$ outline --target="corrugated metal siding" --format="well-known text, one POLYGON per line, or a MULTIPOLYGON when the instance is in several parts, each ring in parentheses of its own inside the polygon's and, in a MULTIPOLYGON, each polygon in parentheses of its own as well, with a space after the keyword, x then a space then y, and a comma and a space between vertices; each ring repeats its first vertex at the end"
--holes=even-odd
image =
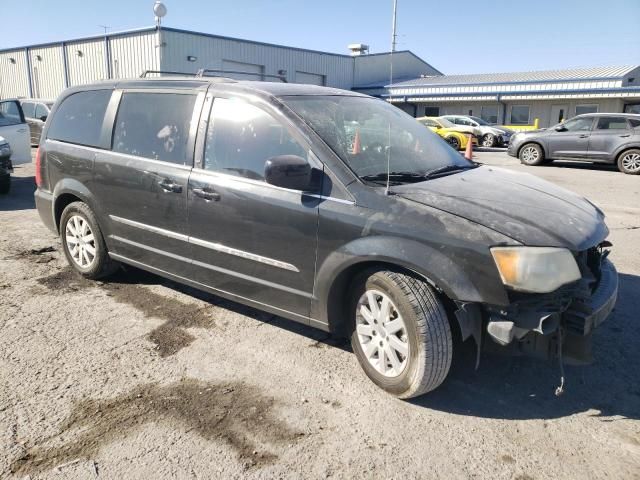
POLYGON ((110 38, 111 58, 111 69, 113 78, 128 78, 137 77, 146 70, 160 70, 159 50, 157 34, 154 30, 153 32, 144 32, 120 37, 110 38))
POLYGON ((33 94, 33 98, 55 99, 64 87, 63 53, 61 45, 32 49, 30 55, 32 72, 33 94), (39 56, 42 60, 37 60, 39 56))
POLYGON ((7 51, 0 53, 0 98, 27 97, 29 94, 28 86, 27 67, 26 55, 24 50, 17 50, 13 51, 7 51), (15 63, 11 63, 10 58, 15 59, 15 63))
POLYGON ((391 70, 391 61, 393 58, 393 75, 395 79, 401 79, 414 78, 420 75, 440 75, 440 72, 408 51, 395 52, 392 56, 388 54, 383 54, 365 55, 353 57, 355 63, 354 68, 354 86, 385 85, 389 83, 391 70))
POLYGON ((333 55, 241 41, 237 40, 203 36, 179 32, 163 31, 162 36, 164 45, 161 56, 162 70, 194 72, 201 68, 222 69, 224 60, 260 65, 265 65, 264 74, 277 75, 279 70, 287 70, 290 81, 293 81, 296 70, 325 76, 327 86, 351 89, 353 77, 353 62, 350 57, 333 55), (197 56, 197 62, 188 62, 187 56, 197 56))
POLYGON ((69 86, 79 85, 89 83, 107 78, 105 58, 105 47, 104 40, 94 40, 83 42, 78 42, 70 43, 65 46, 67 55, 69 82, 69 86), (81 51, 81 55, 77 54, 81 51))

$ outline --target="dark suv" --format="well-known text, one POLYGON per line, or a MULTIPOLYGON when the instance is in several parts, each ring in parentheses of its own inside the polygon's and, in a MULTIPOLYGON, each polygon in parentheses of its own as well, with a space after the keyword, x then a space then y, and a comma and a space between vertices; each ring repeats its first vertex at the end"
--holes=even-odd
POLYGON ((60 236, 69 265, 87 278, 104 277, 123 263, 334 333, 350 336, 353 349, 366 374, 381 388, 404 399, 435 389, 446 378, 454 352, 454 338, 475 338, 479 353, 482 342, 528 353, 588 360, 592 329, 608 316, 617 298, 617 272, 606 258, 607 232, 602 212, 585 199, 532 176, 477 165, 464 159, 444 141, 391 104, 363 95, 324 87, 206 78, 166 78, 114 81, 66 90, 53 106, 36 159, 36 204, 43 222, 60 236))
POLYGON ((519 158, 524 165, 538 165, 556 160, 568 160, 616 164, 621 172, 628 174, 640 174, 640 114, 586 114, 576 116, 569 120, 547 129, 517 133, 513 135, 508 147, 509 155, 519 158))

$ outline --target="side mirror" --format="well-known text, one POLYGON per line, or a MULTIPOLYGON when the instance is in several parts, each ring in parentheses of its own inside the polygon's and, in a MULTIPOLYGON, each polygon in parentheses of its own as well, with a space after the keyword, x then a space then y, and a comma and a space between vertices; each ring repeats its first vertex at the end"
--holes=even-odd
POLYGON ((42 122, 46 122, 46 121, 48 117, 45 115, 44 115, 39 118, 42 122))
POLYGON ((567 131, 567 128, 561 124, 555 127, 554 130, 558 132, 562 132, 567 131))
POLYGON ((282 155, 268 158, 265 163, 265 178, 266 182, 272 185, 284 188, 303 191, 307 190, 310 186, 312 176, 311 167, 308 162, 304 158, 294 155, 282 155))

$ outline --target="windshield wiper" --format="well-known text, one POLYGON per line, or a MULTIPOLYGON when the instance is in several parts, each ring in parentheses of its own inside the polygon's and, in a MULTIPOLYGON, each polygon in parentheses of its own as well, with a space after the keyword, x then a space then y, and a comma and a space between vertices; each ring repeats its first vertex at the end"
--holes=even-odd
POLYGON ((423 176, 427 179, 433 178, 444 174, 476 168, 478 165, 445 165, 445 166, 426 172, 427 173, 423 176))
POLYGON ((385 172, 375 174, 367 175, 362 176, 361 179, 367 181, 375 182, 386 181, 388 176, 391 183, 417 182, 425 180, 427 178, 424 173, 412 172, 391 172, 388 174, 385 172))

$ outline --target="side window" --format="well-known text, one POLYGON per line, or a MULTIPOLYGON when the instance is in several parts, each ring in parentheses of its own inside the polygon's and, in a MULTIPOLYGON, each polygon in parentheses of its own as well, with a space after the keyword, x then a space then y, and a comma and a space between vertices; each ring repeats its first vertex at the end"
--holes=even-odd
POLYGON ((640 119, 629 119, 629 123, 631 127, 632 128, 636 128, 640 127, 640 119))
POLYGON ((257 107, 242 101, 217 98, 213 104, 207 133, 204 157, 204 166, 206 170, 216 171, 257 180, 264 180, 264 166, 267 159, 281 155, 295 155, 307 158, 307 152, 288 132, 283 125, 269 114, 257 107))
POLYGON ((116 152, 169 162, 182 165, 192 165, 192 157, 187 150, 187 146, 196 96, 191 94, 155 93, 124 93, 121 100, 115 122, 112 151, 116 152))
POLYGON ((425 119, 421 121, 422 124, 428 127, 439 127, 440 125, 435 121, 431 119, 425 119))
POLYGON ((75 93, 66 98, 58 108, 52 118, 47 134, 47 138, 81 145, 97 147, 106 147, 100 143, 103 122, 108 103, 111 97, 112 90, 94 90, 75 93))
POLYGON ((0 126, 7 126, 20 124, 24 122, 20 107, 17 101, 4 101, 0 103, 0 126))
POLYGON ((563 125, 567 131, 586 131, 590 130, 593 122, 593 117, 583 117, 581 118, 575 118, 564 123, 563 125))
POLYGON ((25 117, 29 118, 33 118, 34 117, 35 109, 35 104, 30 102, 23 102, 21 103, 23 111, 25 117))
POLYGON ((625 117, 602 117, 598 119, 596 127, 597 130, 627 129, 627 123, 625 117))
POLYGON ((39 119, 46 118, 48 115, 48 111, 46 107, 42 104, 37 104, 36 108, 35 109, 35 118, 39 119))

